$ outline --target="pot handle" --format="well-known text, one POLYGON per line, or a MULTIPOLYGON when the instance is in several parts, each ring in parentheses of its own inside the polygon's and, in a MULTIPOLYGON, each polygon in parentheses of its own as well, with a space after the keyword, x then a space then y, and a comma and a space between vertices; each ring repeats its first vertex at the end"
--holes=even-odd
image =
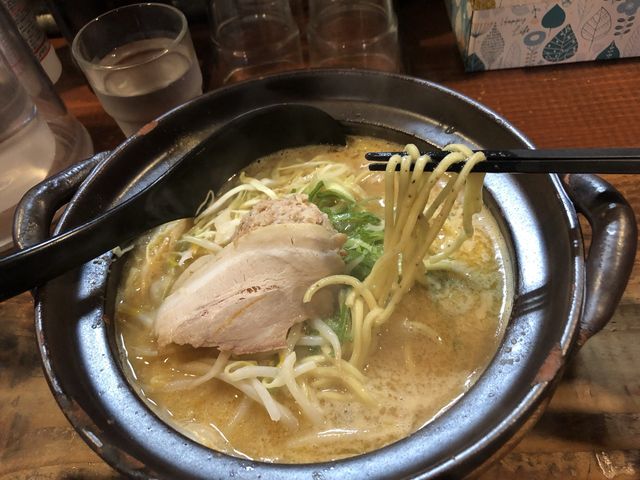
POLYGON ((80 185, 94 168, 111 153, 109 152, 100 152, 89 158, 79 162, 64 170, 46 179, 28 191, 23 197, 17 206, 14 216, 13 235, 15 243, 19 249, 23 249, 46 240, 50 237, 52 221, 57 210, 70 201, 80 185))
POLYGON ((635 259, 638 232, 633 210, 621 194, 611 185, 596 175, 570 174, 562 177, 567 192, 577 210, 585 216, 591 226, 592 232, 592 239, 586 262, 586 278, 585 301, 578 340, 578 346, 582 345, 592 336, 603 328, 613 315, 627 284, 635 259))

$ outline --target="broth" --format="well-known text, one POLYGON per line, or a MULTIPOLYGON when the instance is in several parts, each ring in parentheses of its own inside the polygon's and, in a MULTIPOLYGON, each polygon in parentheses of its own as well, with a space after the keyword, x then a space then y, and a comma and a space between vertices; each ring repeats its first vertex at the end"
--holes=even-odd
MULTIPOLYGON (((493 357, 501 340, 510 313, 512 280, 505 245, 494 220, 486 208, 474 218, 475 234, 450 259, 447 270, 430 271, 423 286, 416 284, 390 318, 376 334, 375 348, 364 368, 364 386, 374 399, 374 404, 328 399, 319 400, 324 415, 322 423, 314 424, 302 415, 294 402, 282 392, 274 393, 278 400, 290 408, 298 418, 299 425, 293 429, 271 419, 264 409, 230 385, 214 379, 189 390, 172 391, 166 387, 177 380, 204 374, 217 354, 217 349, 172 345, 158 352, 149 317, 158 306, 152 290, 165 276, 173 277, 183 268, 174 266, 170 273, 156 264, 167 261, 162 252, 188 224, 171 231, 161 242, 152 234, 140 239, 127 263, 118 297, 116 329, 124 369, 133 387, 159 417, 187 436, 215 450, 237 456, 271 462, 304 463, 343 458, 367 452, 404 438, 435 418, 469 389, 493 357), (143 268, 154 268, 153 281, 142 284, 137 280, 143 268)), ((367 137, 351 137, 346 148, 313 146, 284 151, 257 161, 246 170, 249 175, 262 179, 278 161, 280 166, 320 158, 338 159, 356 168, 366 169, 363 152, 402 150, 402 146, 367 137)), ((368 195, 378 200, 369 204, 370 210, 381 213, 383 189, 382 174, 368 174, 363 171, 359 184, 368 195)), ((452 215, 436 242, 439 247, 446 245, 460 225, 459 216, 452 215)))

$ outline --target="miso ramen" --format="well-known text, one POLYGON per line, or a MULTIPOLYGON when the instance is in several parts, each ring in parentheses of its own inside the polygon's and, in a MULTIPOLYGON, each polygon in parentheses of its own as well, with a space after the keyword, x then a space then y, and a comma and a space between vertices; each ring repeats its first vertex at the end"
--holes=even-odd
MULTIPOLYGON (((511 308, 512 280, 505 244, 490 213, 480 203, 481 178, 471 186, 463 174, 412 175, 405 160, 395 159, 404 174, 369 172, 363 155, 368 151, 403 151, 403 146, 368 137, 350 137, 346 147, 314 146, 285 150, 258 160, 228 182, 224 189, 204 200, 195 220, 182 220, 159 227, 138 240, 128 257, 117 298, 116 327, 123 367, 133 387, 159 417, 185 435, 210 448, 238 457, 281 463, 305 463, 344 458, 368 452, 404 438, 436 418, 469 389, 494 356, 502 337, 511 308), (424 192, 424 204, 415 203, 424 192)), ((471 152, 460 146, 452 155, 467 158, 471 152)), ((415 147, 407 147, 418 163, 415 147)))

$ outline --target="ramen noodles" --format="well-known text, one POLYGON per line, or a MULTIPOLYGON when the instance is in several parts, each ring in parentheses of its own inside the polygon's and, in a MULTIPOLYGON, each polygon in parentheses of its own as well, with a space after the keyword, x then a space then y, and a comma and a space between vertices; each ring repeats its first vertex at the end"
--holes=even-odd
POLYGON ((205 200, 197 217, 161 226, 138 240, 129 255, 117 298, 116 325, 123 366, 132 385, 158 416, 187 436, 215 450, 240 457, 281 463, 302 463, 342 458, 368 452, 403 438, 430 422, 468 390, 490 361, 500 342, 511 307, 511 277, 506 249, 495 222, 481 202, 482 176, 469 173, 474 163, 483 160, 462 146, 450 146, 452 153, 432 175, 421 171, 428 159, 420 156, 415 147, 407 146, 407 156, 393 158, 386 174, 368 171, 363 152, 403 150, 401 146, 368 137, 350 137, 346 147, 314 146, 285 150, 258 160, 229 181, 224 191, 205 200), (445 174, 447 162, 467 161, 461 174, 445 174))

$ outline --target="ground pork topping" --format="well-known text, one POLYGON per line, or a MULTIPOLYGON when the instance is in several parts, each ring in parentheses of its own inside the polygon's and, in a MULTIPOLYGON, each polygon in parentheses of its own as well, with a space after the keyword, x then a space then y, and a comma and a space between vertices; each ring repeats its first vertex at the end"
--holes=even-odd
POLYGON ((271 200, 272 199, 262 201, 256 204, 247 215, 246 214, 239 224, 234 238, 236 239, 249 232, 261 227, 274 224, 302 223, 314 224, 323 226, 331 232, 335 232, 326 214, 321 211, 315 204, 309 202, 306 194, 295 194, 281 199, 271 200))

